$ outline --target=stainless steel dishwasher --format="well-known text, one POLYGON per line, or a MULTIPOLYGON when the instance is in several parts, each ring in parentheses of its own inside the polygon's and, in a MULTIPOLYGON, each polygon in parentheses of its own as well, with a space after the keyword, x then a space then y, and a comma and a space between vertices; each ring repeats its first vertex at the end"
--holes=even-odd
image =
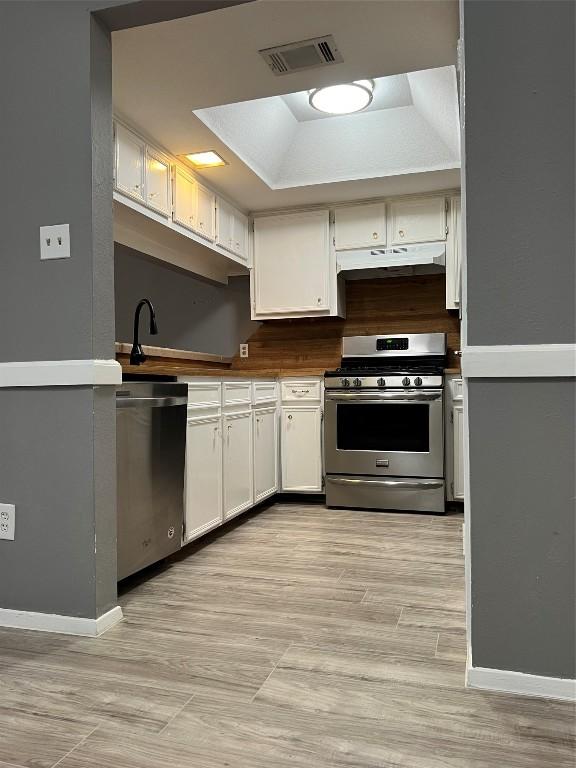
POLYGON ((187 384, 157 382, 125 382, 116 389, 117 458, 117 567, 118 581, 162 559, 180 548, 183 524, 187 394, 187 384))

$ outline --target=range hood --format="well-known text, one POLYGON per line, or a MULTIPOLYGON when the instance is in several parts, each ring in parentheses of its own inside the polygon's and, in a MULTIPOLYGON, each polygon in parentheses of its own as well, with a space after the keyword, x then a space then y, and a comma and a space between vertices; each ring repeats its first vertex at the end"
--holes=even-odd
POLYGON ((377 269, 423 265, 433 265, 445 268, 446 245, 442 242, 434 242, 425 244, 398 246, 388 248, 341 251, 337 252, 337 269, 339 273, 354 270, 360 270, 377 269))

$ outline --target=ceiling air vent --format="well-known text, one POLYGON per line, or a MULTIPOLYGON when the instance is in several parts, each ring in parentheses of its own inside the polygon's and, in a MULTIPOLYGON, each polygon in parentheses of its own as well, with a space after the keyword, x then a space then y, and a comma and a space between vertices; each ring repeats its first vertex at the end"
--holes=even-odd
POLYGON ((275 75, 282 75, 307 69, 344 62, 332 35, 323 37, 311 39, 260 50, 259 52, 275 75))

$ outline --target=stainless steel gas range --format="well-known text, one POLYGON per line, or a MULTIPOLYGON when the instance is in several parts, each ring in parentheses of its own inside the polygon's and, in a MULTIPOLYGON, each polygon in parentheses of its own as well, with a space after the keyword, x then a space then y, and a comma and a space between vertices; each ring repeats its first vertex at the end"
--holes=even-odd
POLYGON ((344 337, 341 368, 325 373, 325 434, 326 500, 329 507, 352 507, 441 513, 445 511, 443 399, 443 374, 446 356, 446 336, 442 333, 378 336, 344 337))

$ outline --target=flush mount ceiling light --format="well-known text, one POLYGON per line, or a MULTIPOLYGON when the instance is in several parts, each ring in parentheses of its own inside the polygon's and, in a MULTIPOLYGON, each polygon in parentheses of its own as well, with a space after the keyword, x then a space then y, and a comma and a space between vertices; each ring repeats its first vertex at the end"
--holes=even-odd
POLYGON ((212 150, 204 151, 186 154, 185 157, 195 168, 208 168, 222 166, 227 164, 225 160, 216 152, 212 150))
POLYGON ((318 88, 309 92, 309 103, 315 109, 325 113, 337 115, 354 113, 363 110, 372 102, 374 87, 374 81, 366 79, 355 81, 351 83, 318 88))

